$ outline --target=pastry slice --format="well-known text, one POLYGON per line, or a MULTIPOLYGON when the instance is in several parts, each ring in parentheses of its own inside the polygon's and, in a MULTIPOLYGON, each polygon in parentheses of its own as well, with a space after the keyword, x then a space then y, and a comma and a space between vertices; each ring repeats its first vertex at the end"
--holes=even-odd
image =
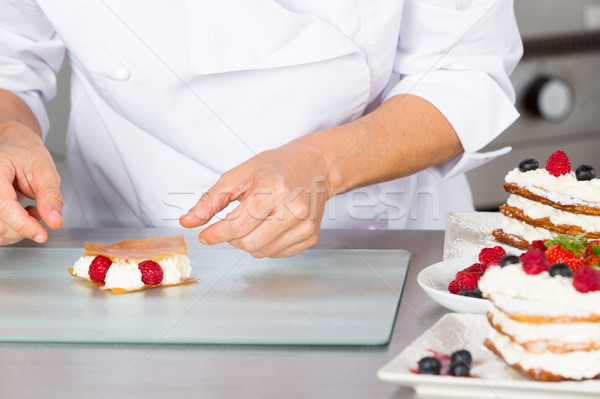
POLYGON ((117 293, 131 292, 153 287, 178 285, 198 280, 191 277, 191 268, 190 261, 187 255, 187 249, 183 235, 162 238, 154 237, 142 240, 130 240, 126 239, 113 244, 85 243, 84 255, 77 260, 72 268, 68 268, 69 274, 95 283, 99 288, 117 293))

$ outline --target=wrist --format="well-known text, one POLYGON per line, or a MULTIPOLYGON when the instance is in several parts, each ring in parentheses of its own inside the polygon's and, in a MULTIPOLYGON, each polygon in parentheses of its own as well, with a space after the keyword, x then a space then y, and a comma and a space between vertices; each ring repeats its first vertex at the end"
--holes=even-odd
POLYGON ((7 90, 0 89, 0 123, 5 122, 23 126, 41 138, 42 137, 42 133, 40 125, 36 117, 33 112, 25 102, 17 95, 7 90))
POLYGON ((14 140, 25 140, 39 144, 43 145, 43 141, 41 135, 37 132, 33 130, 25 124, 19 121, 10 119, 0 118, 0 141, 7 139, 14 140))
POLYGON ((302 137, 289 143, 297 148, 295 149, 303 152, 310 161, 313 166, 317 167, 320 172, 316 178, 324 184, 324 193, 328 199, 340 193, 344 192, 342 174, 340 168, 339 156, 333 143, 324 131, 320 131, 302 137))

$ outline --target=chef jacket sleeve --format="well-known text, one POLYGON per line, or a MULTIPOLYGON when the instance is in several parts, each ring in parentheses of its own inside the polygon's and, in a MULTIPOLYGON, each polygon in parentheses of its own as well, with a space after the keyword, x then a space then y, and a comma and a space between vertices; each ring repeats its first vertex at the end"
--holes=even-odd
POLYGON ((440 164, 433 168, 441 177, 447 179, 480 165, 510 150, 509 148, 490 153, 476 153, 495 138, 519 116, 514 106, 515 95, 509 76, 522 55, 522 44, 515 19, 512 0, 405 0, 394 68, 401 78, 386 97, 404 93, 421 97, 433 104, 446 118, 455 130, 464 148, 464 153, 452 160, 440 164))
POLYGON ((56 93, 56 75, 62 64, 65 52, 64 46, 49 21, 36 3, 29 1, 22 1, 0 0, 0 87, 16 94, 29 106, 37 118, 45 137, 49 127, 49 120, 43 103, 53 98, 56 93))

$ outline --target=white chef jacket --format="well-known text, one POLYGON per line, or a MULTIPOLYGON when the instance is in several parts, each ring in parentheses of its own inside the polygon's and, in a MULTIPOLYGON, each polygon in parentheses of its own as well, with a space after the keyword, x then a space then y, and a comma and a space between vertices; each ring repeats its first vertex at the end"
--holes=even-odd
POLYGON ((422 97, 439 109, 453 126, 466 150, 461 156, 414 175, 337 196, 328 202, 323 221, 323 228, 443 228, 446 212, 472 209, 471 194, 463 172, 501 154, 477 152, 517 118, 512 87, 508 77, 523 52, 510 0, 172 0, 168 1, 126 0, 0 0, 0 86, 19 95, 32 109, 46 133, 49 123, 42 103, 55 95, 55 76, 66 54, 72 68, 70 121, 67 136, 67 156, 62 185, 65 225, 85 227, 178 226, 178 218, 225 172, 262 151, 280 146, 304 134, 350 122, 395 94, 408 93, 422 97))

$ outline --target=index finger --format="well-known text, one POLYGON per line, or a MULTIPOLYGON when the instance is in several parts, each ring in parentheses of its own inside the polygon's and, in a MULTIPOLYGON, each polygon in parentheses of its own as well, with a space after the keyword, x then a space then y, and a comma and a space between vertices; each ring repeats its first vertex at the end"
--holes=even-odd
POLYGON ((228 182, 224 176, 204 194, 200 198, 196 204, 184 215, 180 217, 180 224, 187 228, 200 226, 205 224, 211 220, 216 214, 226 208, 232 202, 238 199, 245 189, 242 185, 234 185, 228 182))
POLYGON ((6 179, 0 179, 0 220, 7 225, 10 229, 24 237, 29 238, 39 243, 47 241, 47 232, 40 222, 30 215, 21 205, 17 200, 17 196, 12 185, 7 183, 6 179))
POLYGON ((243 238, 253 231, 268 218, 274 207, 257 208, 249 205, 250 201, 245 201, 240 203, 234 210, 223 219, 204 229, 199 235, 200 242, 206 245, 210 245, 243 238))

